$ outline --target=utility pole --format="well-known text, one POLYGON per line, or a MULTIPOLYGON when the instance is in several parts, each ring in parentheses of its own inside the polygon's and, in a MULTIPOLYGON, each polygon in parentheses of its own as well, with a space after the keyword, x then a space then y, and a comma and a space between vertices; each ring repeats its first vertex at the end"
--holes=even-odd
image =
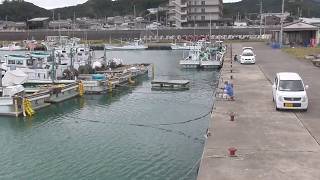
POLYGON ((282 48, 283 44, 283 30, 284 16, 284 0, 282 0, 282 6, 281 21, 280 34, 280 38, 279 38, 280 40, 279 45, 280 43, 280 48, 282 48))
POLYGON ((260 38, 262 34, 262 24, 263 20, 262 13, 263 13, 262 9, 263 3, 262 5, 262 0, 260 0, 260 38))
POLYGON ((210 28, 209 41, 211 42, 212 28, 212 19, 210 14, 209 18, 210 16, 210 28))
POLYGON ((194 25, 193 23, 194 27, 193 31, 194 31, 193 33, 194 35, 194 39, 195 38, 195 30, 196 26, 195 21, 195 16, 194 18, 194 25))
POLYGON ((266 33, 266 29, 267 21, 266 16, 264 16, 264 36, 266 33))
POLYGON ((61 39, 61 31, 60 18, 60 13, 58 13, 58 18, 59 22, 58 20, 59 34, 59 44, 61 47, 61 42, 62 44, 61 39))
POLYGON ((2 88, 2 62, 0 60, 0 88, 2 88))

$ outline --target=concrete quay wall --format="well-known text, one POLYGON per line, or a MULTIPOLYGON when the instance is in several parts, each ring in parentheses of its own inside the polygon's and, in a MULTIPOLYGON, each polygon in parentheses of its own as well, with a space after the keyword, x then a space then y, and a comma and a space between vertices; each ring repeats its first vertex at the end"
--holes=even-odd
MULTIPOLYGON (((193 34, 200 35, 205 35, 210 33, 210 29, 163 29, 158 31, 154 30, 79 30, 73 31, 61 30, 60 32, 57 30, 47 30, 13 31, 0 31, 0 41, 14 41, 30 39, 40 40, 44 40, 46 36, 57 36, 60 34, 64 36, 68 36, 77 37, 82 39, 95 40, 109 40, 110 38, 114 39, 127 38, 138 38, 146 36, 155 36, 157 35, 162 36, 195 35, 193 34)), ((217 29, 212 29, 212 34, 215 35, 259 35, 259 28, 221 28, 217 29)), ((272 29, 267 29, 267 33, 272 29)))
MULTIPOLYGON (((246 180, 250 179, 269 180, 309 180, 320 179, 320 147, 318 142, 319 122, 314 121, 304 118, 305 115, 309 117, 319 111, 313 111, 313 108, 301 116, 302 112, 290 111, 276 111, 272 101, 270 77, 267 68, 282 70, 294 66, 295 60, 284 54, 279 50, 274 50, 260 44, 254 47, 257 53, 257 65, 243 65, 233 62, 231 68, 231 55, 227 58, 221 71, 221 78, 220 87, 223 87, 223 81, 229 80, 233 82, 235 94, 235 101, 227 101, 217 96, 209 129, 210 135, 206 141, 197 180, 246 180), (284 67, 278 66, 276 62, 280 60, 284 62, 289 62, 284 67), (237 149, 235 156, 230 156, 229 150, 231 148, 237 149), (230 112, 235 112, 235 119, 231 122, 230 112), (277 54, 279 58, 271 61, 269 57, 277 54), (313 122, 313 126, 309 125, 313 122)), ((248 46, 252 46, 252 44, 238 44, 233 46, 233 52, 241 53, 241 47, 248 46)), ((311 97, 313 92, 309 95, 313 101, 311 107, 317 106, 318 99, 311 97)), ((309 70, 314 69, 311 64, 309 70)), ((317 87, 317 82, 312 85, 317 87)))

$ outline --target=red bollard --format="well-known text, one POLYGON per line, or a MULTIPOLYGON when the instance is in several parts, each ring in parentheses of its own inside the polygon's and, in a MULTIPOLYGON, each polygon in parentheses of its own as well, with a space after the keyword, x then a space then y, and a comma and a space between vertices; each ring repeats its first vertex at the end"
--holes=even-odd
POLYGON ((231 157, 235 157, 236 155, 236 153, 237 149, 233 147, 232 147, 228 149, 229 153, 230 158, 231 157))

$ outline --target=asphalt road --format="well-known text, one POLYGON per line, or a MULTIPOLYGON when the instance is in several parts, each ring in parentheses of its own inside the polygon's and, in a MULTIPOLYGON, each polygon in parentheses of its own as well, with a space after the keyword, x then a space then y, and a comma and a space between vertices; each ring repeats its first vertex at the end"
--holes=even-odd
MULTIPOLYGON (((293 113, 300 119, 303 124, 308 130, 310 134, 314 137, 319 145, 320 139, 320 68, 316 67, 310 62, 306 60, 301 60, 297 59, 278 49, 273 49, 263 43, 238 43, 233 45, 235 51, 234 53, 240 54, 241 47, 250 46, 254 47, 256 55, 257 64, 263 72, 268 79, 272 82, 277 72, 298 72, 303 79, 305 84, 310 86, 307 92, 309 100, 309 107, 308 112, 288 111, 288 113, 293 113)), ((270 88, 270 102, 272 99, 272 92, 270 88)))

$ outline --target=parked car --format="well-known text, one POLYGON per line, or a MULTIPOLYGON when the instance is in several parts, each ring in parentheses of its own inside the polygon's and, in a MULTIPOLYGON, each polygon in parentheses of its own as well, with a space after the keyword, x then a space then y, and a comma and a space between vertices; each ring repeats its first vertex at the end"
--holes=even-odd
POLYGON ((252 47, 247 47, 243 48, 243 51, 241 55, 240 56, 240 63, 243 64, 255 64, 256 62, 256 55, 255 55, 252 47))
POLYGON ((280 72, 282 73, 277 73, 277 74, 274 80, 273 87, 272 85, 273 101, 275 102, 275 106, 276 110, 285 109, 298 109, 302 110, 307 111, 308 107, 308 99, 306 89, 308 89, 307 85, 305 86, 302 79, 299 74, 291 72, 280 72))

